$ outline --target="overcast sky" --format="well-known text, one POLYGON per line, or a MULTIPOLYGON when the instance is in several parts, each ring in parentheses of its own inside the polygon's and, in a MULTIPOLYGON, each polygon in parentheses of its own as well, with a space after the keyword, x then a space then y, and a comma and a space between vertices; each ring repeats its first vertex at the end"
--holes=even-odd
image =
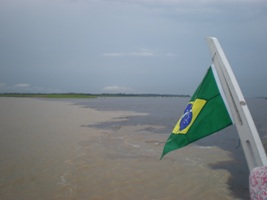
POLYGON ((192 94, 202 79, 211 62, 211 55, 205 40, 207 36, 217 37, 233 69, 244 95, 248 97, 259 96, 267 96, 267 0, 118 0, 0 0, 0 92, 75 92, 94 93, 113 92, 136 93, 192 94))

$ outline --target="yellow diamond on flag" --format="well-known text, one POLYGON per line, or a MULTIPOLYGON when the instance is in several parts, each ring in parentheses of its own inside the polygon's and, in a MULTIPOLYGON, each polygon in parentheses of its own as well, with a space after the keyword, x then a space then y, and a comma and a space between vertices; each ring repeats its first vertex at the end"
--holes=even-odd
POLYGON ((180 118, 173 130, 172 133, 177 134, 186 134, 189 129, 194 122, 194 121, 204 106, 206 102, 206 100, 200 99, 196 99, 195 101, 191 102, 189 102, 183 114, 180 118))

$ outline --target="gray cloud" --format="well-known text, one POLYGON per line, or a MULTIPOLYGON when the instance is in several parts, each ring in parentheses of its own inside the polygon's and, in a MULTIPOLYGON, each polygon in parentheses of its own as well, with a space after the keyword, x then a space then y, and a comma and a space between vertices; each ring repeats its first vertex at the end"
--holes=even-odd
POLYGON ((104 0, 81 0, 71 1, 61 0, 51 1, 15 0, 11 1, 3 0, 0 7, 0 83, 1 92, 17 92, 24 91, 43 92, 52 91, 97 93, 105 90, 124 91, 132 88, 141 93, 157 93, 192 94, 201 80, 211 62, 211 57, 205 40, 205 36, 214 36, 218 38, 234 71, 245 96, 267 96, 266 91, 261 89, 266 85, 267 59, 265 52, 267 52, 267 2, 256 0, 233 1, 227 0, 205 0, 201 1, 185 0, 116 0, 112 1, 104 0))

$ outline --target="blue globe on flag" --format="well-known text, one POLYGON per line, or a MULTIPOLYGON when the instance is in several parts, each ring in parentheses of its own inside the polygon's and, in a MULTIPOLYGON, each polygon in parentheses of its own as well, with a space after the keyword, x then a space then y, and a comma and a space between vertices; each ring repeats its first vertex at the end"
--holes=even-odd
POLYGON ((185 129, 190 123, 192 119, 192 106, 193 106, 190 102, 185 109, 180 122, 180 131, 185 129))

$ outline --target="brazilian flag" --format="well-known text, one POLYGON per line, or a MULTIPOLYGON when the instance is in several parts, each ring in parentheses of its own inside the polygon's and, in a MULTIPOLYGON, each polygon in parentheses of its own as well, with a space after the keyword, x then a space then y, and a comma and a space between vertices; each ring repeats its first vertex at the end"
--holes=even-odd
POLYGON ((225 104, 216 81, 213 71, 213 67, 209 67, 209 68, 204 78, 193 95, 185 109, 184 112, 178 121, 167 141, 164 147, 163 152, 161 158, 169 152, 178 149, 187 145, 202 138, 214 133, 232 124, 232 121, 225 104))

